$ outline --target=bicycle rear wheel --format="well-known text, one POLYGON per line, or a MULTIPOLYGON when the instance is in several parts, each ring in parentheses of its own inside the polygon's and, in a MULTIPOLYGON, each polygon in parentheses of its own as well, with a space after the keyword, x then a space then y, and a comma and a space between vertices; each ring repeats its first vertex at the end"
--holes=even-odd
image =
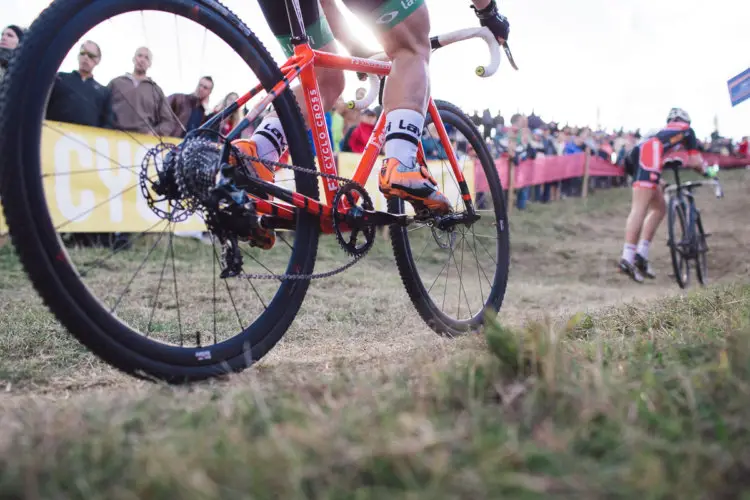
MULTIPOLYGON (((402 281, 413 304, 424 321, 438 334, 457 336, 477 329, 483 325, 487 310, 497 313, 501 307, 507 286, 509 263, 509 236, 505 200, 497 169, 488 149, 479 132, 470 120, 458 107, 443 101, 435 101, 441 119, 446 127, 453 132, 452 144, 465 177, 474 177, 477 194, 474 204, 482 218, 469 227, 458 225, 451 231, 442 231, 430 226, 391 227, 392 248, 402 281), (470 300, 469 292, 479 297, 470 300), (452 275, 455 286, 448 285, 452 275)), ((428 166, 443 190, 458 211, 464 208, 456 179, 436 132, 431 128, 432 120, 428 113, 423 134, 426 141, 435 146, 428 166)), ((405 213, 405 203, 397 198, 388 201, 388 212, 399 214, 405 213)))
POLYGON ((671 197, 669 201, 668 210, 668 240, 675 279, 680 288, 684 289, 689 285, 690 279, 690 272, 689 259, 686 258, 687 247, 690 243, 686 233, 687 225, 686 217, 683 206, 676 197, 671 197))
MULTIPOLYGON (((131 241, 125 258, 114 263, 115 252, 93 262, 103 267, 82 269, 73 260, 88 250, 66 250, 53 219, 60 215, 50 207, 45 189, 49 176, 44 174, 40 146, 51 125, 43 122, 49 91, 66 53, 97 25, 122 14, 154 11, 156 16, 167 15, 216 37, 221 47, 227 47, 249 70, 234 65, 237 72, 248 71, 269 91, 283 76, 262 43, 235 15, 214 0, 55 0, 32 24, 4 82, 0 107, 0 150, 2 203, 14 244, 29 277, 51 311, 70 333, 106 362, 133 376, 160 379, 174 384, 194 381, 244 370, 267 353, 279 341, 296 316, 308 289, 309 280, 250 282, 247 295, 257 294, 259 315, 253 322, 241 318, 252 306, 232 288, 248 284, 243 280, 217 282, 219 256, 215 246, 174 242, 175 224, 171 219, 160 232, 143 233, 131 241), (168 239, 159 276, 158 268, 148 271, 147 261, 163 239, 168 239), (155 239, 142 263, 134 258, 143 241, 155 239), (113 277, 110 271, 137 268, 129 280, 113 277), (227 289, 226 311, 218 311, 220 295, 227 289), (217 330, 236 328, 225 340, 219 340, 217 330), (191 295, 192 302, 180 311, 180 296, 191 295), (173 274, 175 283, 162 287, 162 277, 173 274), (187 248, 188 255, 176 260, 174 252, 187 248), (174 295, 177 307, 162 294, 167 290, 174 295), (196 255, 208 260, 207 267, 192 258, 196 255), (177 269, 187 272, 188 277, 177 280, 177 269), (121 295, 115 296, 115 285, 125 285, 121 295), (100 271, 101 278, 83 281, 100 271), (151 310, 148 318, 136 317, 151 310), (213 340, 210 314, 213 309, 213 340), (207 276, 205 287, 200 276, 207 276)), ((298 214, 293 231, 294 241, 278 260, 279 272, 305 275, 313 273, 320 227, 317 219, 304 212, 298 214)), ((286 133, 293 163, 315 170, 302 114, 289 88, 272 103, 286 133)), ((297 171, 291 181, 299 194, 318 199, 318 185, 316 177, 297 171)), ((245 254, 256 261, 261 252, 251 249, 245 254)), ((157 24, 160 34, 173 24, 157 24)), ((127 164, 123 169, 139 167, 127 164)))

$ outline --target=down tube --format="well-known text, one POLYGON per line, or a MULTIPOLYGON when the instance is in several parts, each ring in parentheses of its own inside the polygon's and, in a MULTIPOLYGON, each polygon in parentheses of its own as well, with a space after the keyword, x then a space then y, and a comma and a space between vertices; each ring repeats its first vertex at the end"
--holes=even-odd
MULTIPOLYGON (((322 172, 327 174, 337 175, 337 170, 334 158, 329 132, 325 118, 325 109, 318 85, 313 64, 306 67, 300 74, 301 83, 303 88, 315 147, 316 156, 322 172)), ((337 180, 324 178, 323 182, 325 190, 327 205, 332 206, 335 194, 339 187, 337 180)))
POLYGON ((443 147, 447 153, 449 161, 458 182, 460 190, 468 212, 472 215, 475 210, 468 186, 462 172, 458 166, 458 161, 444 125, 440 117, 439 112, 432 98, 430 98, 428 110, 432 118, 437 130, 443 147))

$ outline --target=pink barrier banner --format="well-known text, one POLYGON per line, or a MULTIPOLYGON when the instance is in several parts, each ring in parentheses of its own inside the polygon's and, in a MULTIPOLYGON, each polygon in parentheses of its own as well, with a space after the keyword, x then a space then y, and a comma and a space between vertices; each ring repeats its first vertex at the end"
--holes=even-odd
MULTIPOLYGON (((566 179, 582 177, 584 174, 585 156, 584 152, 571 155, 559 156, 543 156, 521 162, 516 169, 515 188, 520 188, 554 182, 566 179)), ((590 157, 589 172, 589 177, 601 177, 620 176, 624 175, 623 169, 598 156, 590 157)), ((722 168, 738 168, 750 166, 750 157, 743 158, 731 157, 713 153, 703 153, 702 155, 707 164, 711 165, 715 164, 722 168)), ((507 190, 509 173, 507 157, 494 160, 496 165, 503 188, 507 190)), ((479 161, 475 159, 475 184, 477 191, 487 191, 487 183, 479 161)), ((679 157, 686 161, 687 153, 683 151, 669 154, 670 157, 679 157)))
MULTIPOLYGON (((572 155, 558 156, 541 156, 533 160, 527 160, 520 163, 515 170, 515 188, 520 188, 552 182, 557 182, 561 180, 580 177, 584 176, 585 156, 584 152, 572 155)), ((622 168, 616 166, 598 156, 591 156, 589 167, 589 177, 597 177, 622 176, 624 172, 622 168)), ((507 157, 494 160, 496 165, 503 188, 507 189, 509 172, 507 157)), ((478 160, 475 160, 475 185, 477 191, 487 191, 487 183, 478 160)))

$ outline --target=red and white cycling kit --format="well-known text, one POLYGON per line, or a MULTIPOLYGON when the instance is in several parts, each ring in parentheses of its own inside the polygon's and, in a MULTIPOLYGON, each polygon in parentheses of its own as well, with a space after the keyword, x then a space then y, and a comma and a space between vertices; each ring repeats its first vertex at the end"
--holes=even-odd
POLYGON ((680 121, 672 121, 656 133, 643 138, 631 151, 626 158, 626 169, 633 177, 633 188, 639 188, 654 189, 658 188, 664 163, 670 160, 670 155, 675 152, 685 150, 691 156, 699 154, 696 135, 690 124, 680 121))

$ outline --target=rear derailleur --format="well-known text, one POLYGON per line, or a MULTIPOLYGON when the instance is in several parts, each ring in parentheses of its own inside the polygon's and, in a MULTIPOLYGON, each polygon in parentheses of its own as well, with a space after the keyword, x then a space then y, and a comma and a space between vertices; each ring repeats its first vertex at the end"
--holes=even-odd
POLYGON ((239 243, 243 242, 254 246, 253 233, 262 228, 261 219, 257 214, 255 203, 245 190, 237 186, 235 180, 242 182, 236 178, 244 175, 239 168, 224 164, 216 186, 212 191, 204 209, 206 224, 210 232, 219 239, 222 246, 222 251, 220 260, 222 269, 220 275, 221 279, 242 275, 243 258, 239 243))
MULTIPOLYGON (((167 200, 173 205, 182 209, 184 221, 191 212, 201 212, 209 232, 220 241, 222 246, 221 265, 221 278, 237 276, 242 273, 242 255, 238 243, 243 241, 253 245, 253 234, 261 225, 253 200, 243 187, 251 184, 247 177, 252 174, 246 169, 240 152, 230 144, 205 133, 188 138, 177 147, 170 148, 162 165, 156 165, 157 180, 151 182, 151 188, 160 198, 148 199, 150 207, 160 216, 174 221, 175 217, 158 208, 156 202, 167 200)), ((142 184, 146 183, 147 165, 142 172, 142 184)), ((155 148, 153 157, 161 150, 155 148)))

